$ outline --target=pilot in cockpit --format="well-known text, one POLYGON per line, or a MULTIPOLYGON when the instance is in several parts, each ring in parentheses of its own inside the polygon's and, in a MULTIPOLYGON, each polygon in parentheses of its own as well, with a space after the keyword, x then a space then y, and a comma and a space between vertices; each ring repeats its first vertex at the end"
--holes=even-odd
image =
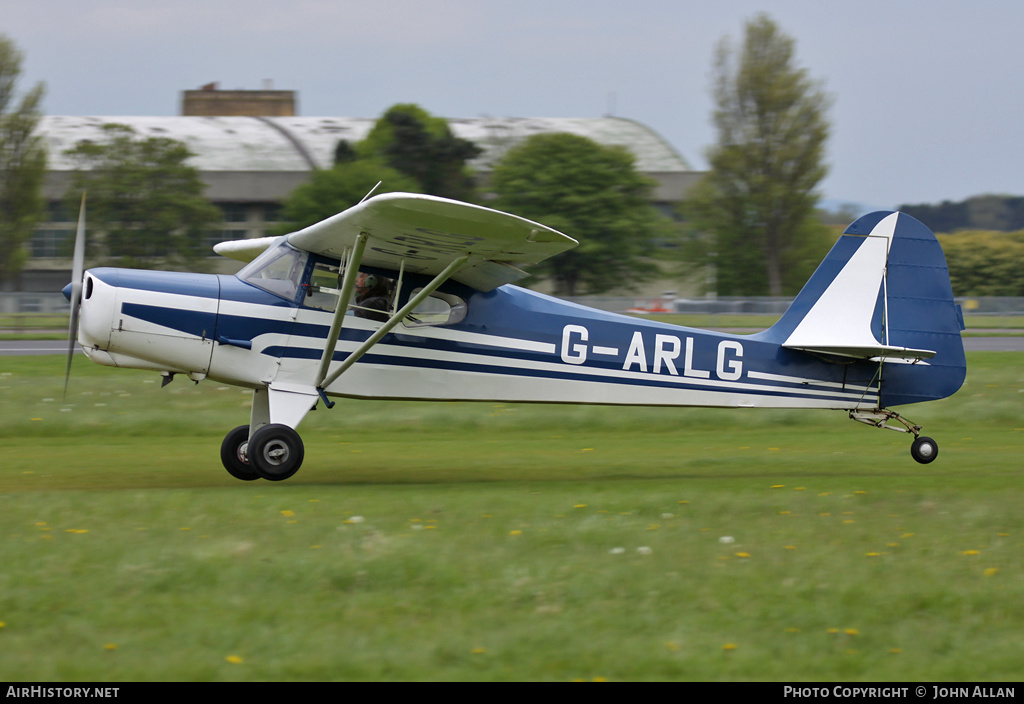
POLYGON ((363 272, 358 272, 355 284, 355 301, 354 314, 358 317, 383 322, 388 320, 390 307, 390 279, 363 272))

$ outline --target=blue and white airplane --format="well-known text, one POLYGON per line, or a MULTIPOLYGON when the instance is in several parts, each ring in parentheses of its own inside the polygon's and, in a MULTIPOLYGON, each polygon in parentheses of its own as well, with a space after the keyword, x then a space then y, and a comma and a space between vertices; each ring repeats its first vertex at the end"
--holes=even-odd
POLYGON ((912 455, 920 463, 933 461, 938 444, 888 407, 944 398, 958 391, 965 378, 962 314, 954 301, 943 252, 929 228, 904 213, 877 212, 861 217, 846 230, 781 319, 769 329, 749 336, 700 330, 599 311, 510 285, 527 274, 519 269, 574 247, 577 241, 544 225, 491 209, 430 196, 394 193, 375 196, 329 219, 283 237, 223 242, 214 251, 249 263, 235 276, 97 268, 81 273, 81 253, 77 251, 74 280, 64 291, 73 302, 72 325, 87 356, 98 364, 159 372, 169 381, 176 373, 253 389, 250 421, 226 434, 220 457, 227 471, 241 480, 283 480, 293 475, 303 462, 304 446, 295 428, 318 403, 333 407, 332 397, 397 399, 608 404, 623 405, 842 409, 857 421, 913 434, 912 455))

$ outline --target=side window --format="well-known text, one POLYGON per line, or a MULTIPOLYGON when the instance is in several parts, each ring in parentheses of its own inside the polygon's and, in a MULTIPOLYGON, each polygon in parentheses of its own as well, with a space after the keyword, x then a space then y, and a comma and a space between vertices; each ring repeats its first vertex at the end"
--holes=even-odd
POLYGON ((310 279, 306 288, 306 295, 303 304, 306 307, 329 312, 335 311, 340 293, 341 280, 340 267, 339 263, 333 260, 320 259, 318 258, 313 268, 310 279))
MULTIPOLYGON (((434 292, 407 316, 404 323, 407 327, 415 327, 449 325, 462 321, 465 317, 467 308, 465 301, 454 295, 438 292, 434 292)), ((410 294, 414 295, 423 289, 415 289, 410 294)))

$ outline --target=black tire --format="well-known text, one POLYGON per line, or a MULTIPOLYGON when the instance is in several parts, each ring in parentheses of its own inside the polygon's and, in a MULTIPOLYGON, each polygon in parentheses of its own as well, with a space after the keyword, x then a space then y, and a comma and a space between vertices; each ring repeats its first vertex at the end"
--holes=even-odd
POLYGON ((249 439, 249 425, 244 425, 236 428, 228 433, 221 446, 221 457, 222 463, 229 474, 242 481, 253 481, 261 477, 251 465, 247 458, 247 447, 249 439))
POLYGON ((927 464, 933 461, 937 457, 938 451, 938 447, 936 442, 932 438, 924 436, 919 436, 912 442, 911 451, 912 456, 918 463, 927 464))
POLYGON ((247 450, 248 459, 255 471, 263 478, 272 481, 281 481, 294 475, 301 466, 304 456, 304 445, 296 430, 281 424, 269 424, 258 429, 251 438, 247 450))

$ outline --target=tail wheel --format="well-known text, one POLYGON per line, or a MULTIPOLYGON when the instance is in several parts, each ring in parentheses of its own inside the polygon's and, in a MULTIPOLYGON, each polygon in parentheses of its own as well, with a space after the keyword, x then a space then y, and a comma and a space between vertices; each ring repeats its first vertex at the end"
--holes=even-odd
POLYGON ((300 467, 304 457, 304 447, 301 439, 295 430, 282 424, 269 424, 258 429, 250 438, 246 452, 248 459, 258 475, 270 481, 281 481, 294 475, 300 467))
POLYGON ((930 463, 937 457, 938 451, 937 443, 932 438, 924 436, 918 436, 912 444, 911 450, 912 457, 919 463, 924 464, 930 463))
POLYGON ((261 478, 249 461, 247 455, 247 450, 249 439, 249 425, 244 425, 236 428, 228 433, 221 446, 221 459, 225 468, 233 477, 245 481, 251 481, 261 478))

